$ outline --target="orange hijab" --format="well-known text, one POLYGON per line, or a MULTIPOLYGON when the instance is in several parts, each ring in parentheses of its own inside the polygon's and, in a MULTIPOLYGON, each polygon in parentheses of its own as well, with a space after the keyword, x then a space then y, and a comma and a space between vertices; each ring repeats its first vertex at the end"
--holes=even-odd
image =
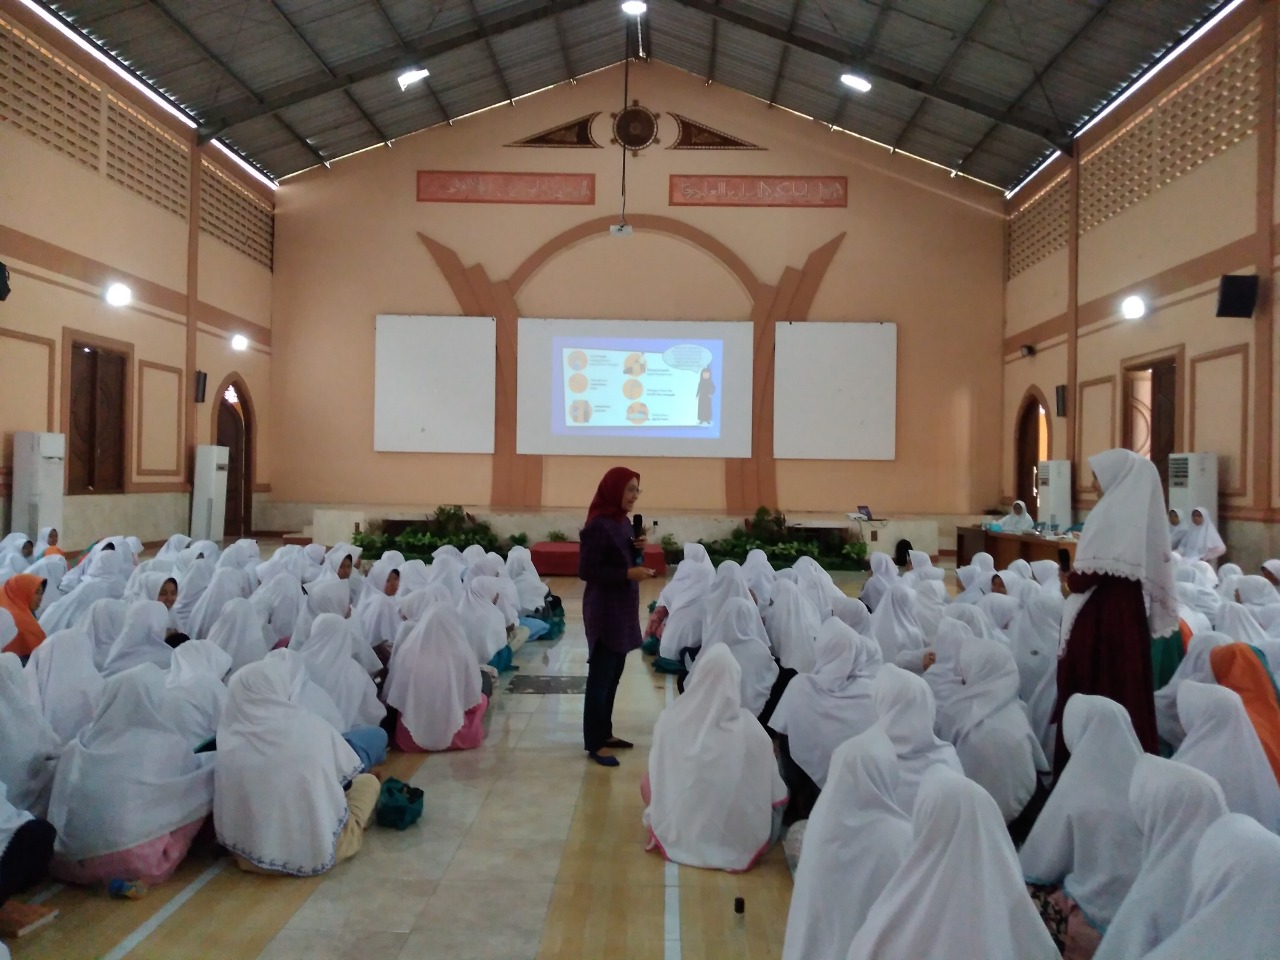
POLYGON ((25 657, 30 655, 44 640, 46 636, 31 610, 31 601, 44 582, 41 577, 29 574, 18 574, 6 580, 0 593, 0 607, 7 609, 12 616, 18 629, 18 635, 5 647, 3 652, 12 653, 25 657))
POLYGON ((1211 669, 1218 684, 1233 690, 1242 698, 1248 716, 1257 733, 1274 774, 1280 783, 1280 704, 1273 679, 1253 648, 1243 643, 1233 643, 1215 648, 1210 654, 1211 669))

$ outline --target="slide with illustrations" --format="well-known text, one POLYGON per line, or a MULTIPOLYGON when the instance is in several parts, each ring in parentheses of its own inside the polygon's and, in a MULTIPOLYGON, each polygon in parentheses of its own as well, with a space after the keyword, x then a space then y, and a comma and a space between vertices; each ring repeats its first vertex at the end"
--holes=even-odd
POLYGON ((559 435, 650 436, 720 438, 723 361, 723 342, 719 340, 674 340, 591 337, 579 338, 555 337, 552 343, 553 383, 552 432, 559 435))

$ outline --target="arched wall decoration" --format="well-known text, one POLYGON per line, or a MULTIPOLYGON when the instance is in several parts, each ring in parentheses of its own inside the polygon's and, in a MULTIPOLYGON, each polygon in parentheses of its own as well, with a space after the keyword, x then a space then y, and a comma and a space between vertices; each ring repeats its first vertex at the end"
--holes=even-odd
MULTIPOLYGON (((728 514, 746 514, 761 505, 778 507, 776 466, 773 454, 773 369, 776 322, 807 320, 815 295, 844 238, 843 232, 810 253, 802 267, 786 266, 776 286, 759 281, 741 256, 715 237, 683 221, 657 214, 637 214, 628 219, 632 227, 682 239, 703 249, 734 275, 753 304, 749 320, 754 326, 752 450, 751 459, 725 459, 725 501, 728 514)), ((419 238, 440 269, 464 314, 494 316, 497 328, 495 448, 492 464, 491 505, 528 508, 542 505, 543 456, 516 454, 516 373, 518 309, 516 294, 545 263, 583 241, 606 233, 614 219, 600 216, 571 227, 542 244, 504 281, 492 281, 481 264, 465 265, 455 251, 419 231, 419 238)))
POLYGON ((249 440, 246 451, 248 466, 247 472, 250 484, 250 495, 257 486, 256 475, 257 458, 255 449, 258 439, 256 413, 253 400, 245 378, 236 371, 231 371, 220 383, 216 392, 211 395, 210 430, 209 435, 211 442, 216 442, 218 431, 218 411, 228 387, 234 385, 246 425, 247 436, 249 440))
POLYGON ((1035 384, 1028 387, 1018 405, 1015 418, 1015 433, 1028 403, 1035 402, 1047 412, 1044 422, 1048 436, 1047 447, 1050 459, 1053 459, 1053 430, 1054 408, 1049 403, 1045 395, 1035 384))

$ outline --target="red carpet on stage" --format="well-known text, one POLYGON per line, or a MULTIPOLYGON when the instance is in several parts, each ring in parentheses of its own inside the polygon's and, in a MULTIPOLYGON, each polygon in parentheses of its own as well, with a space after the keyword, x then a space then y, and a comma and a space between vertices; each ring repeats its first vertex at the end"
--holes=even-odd
MULTIPOLYGON (((567 576, 576 577, 578 573, 579 544, 575 542, 541 542, 530 546, 531 557, 535 567, 540 576, 567 576)), ((666 574, 665 557, 660 546, 651 544, 644 550, 644 566, 655 571, 660 577, 666 574)))

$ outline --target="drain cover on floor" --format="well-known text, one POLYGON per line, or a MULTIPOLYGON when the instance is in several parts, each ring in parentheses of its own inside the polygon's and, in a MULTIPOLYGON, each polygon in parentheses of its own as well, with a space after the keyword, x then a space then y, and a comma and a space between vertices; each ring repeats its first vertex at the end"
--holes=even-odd
POLYGON ((516 674, 506 688, 507 693, 520 694, 585 694, 587 678, 583 676, 559 676, 516 674))

